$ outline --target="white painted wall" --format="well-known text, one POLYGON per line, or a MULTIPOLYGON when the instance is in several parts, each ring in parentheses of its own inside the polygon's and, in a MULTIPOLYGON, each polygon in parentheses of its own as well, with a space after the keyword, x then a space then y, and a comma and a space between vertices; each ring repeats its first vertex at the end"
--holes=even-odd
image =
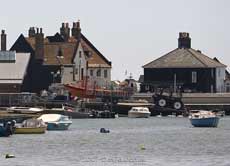
POLYGON ((218 93, 226 91, 225 90, 224 82, 225 78, 225 68, 223 67, 218 67, 220 68, 216 68, 216 92, 218 93))
POLYGON ((90 66, 86 72, 86 64, 87 60, 82 47, 80 43, 77 51, 76 54, 74 61, 75 64, 75 68, 77 68, 78 72, 79 73, 75 73, 75 81, 79 81, 81 78, 81 71, 82 67, 84 69, 84 73, 83 76, 85 77, 87 75, 89 76, 89 80, 92 82, 96 81, 96 85, 101 86, 99 87, 104 87, 109 86, 111 79, 111 68, 104 68, 100 67, 101 68, 97 67, 90 68, 90 66), (101 70, 101 76, 98 77, 97 74, 97 70, 101 70), (107 78, 104 77, 104 70, 107 70, 107 78), (90 73, 90 70, 93 70, 93 74, 91 77, 90 73), (81 58, 80 56, 81 53, 81 58))
POLYGON ((82 47, 80 43, 77 51, 76 54, 74 61, 75 65, 75 80, 77 81, 81 80, 81 70, 83 67, 84 71, 83 75, 85 78, 86 74, 86 57, 85 55, 82 47), (76 72, 77 69, 77 74, 76 72))
POLYGON ((101 87, 108 87, 106 88, 110 87, 111 75, 111 68, 89 68, 88 71, 88 75, 90 80, 95 81, 96 81, 96 84, 101 87), (97 71, 100 70, 101 70, 101 76, 98 77, 97 75, 97 71), (104 70, 107 70, 107 77, 105 78, 104 74, 104 70), (90 73, 90 69, 91 70, 93 71, 93 75, 91 77, 90 73))
POLYGON ((63 69, 62 78, 61 83, 66 84, 73 82, 73 67, 71 66, 66 67, 66 65, 63 69))

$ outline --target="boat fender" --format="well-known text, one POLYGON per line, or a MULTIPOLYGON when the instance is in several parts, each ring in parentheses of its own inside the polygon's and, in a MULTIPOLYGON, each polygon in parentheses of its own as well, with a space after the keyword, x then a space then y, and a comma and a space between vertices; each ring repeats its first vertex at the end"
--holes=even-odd
POLYGON ((15 156, 11 154, 6 154, 5 157, 6 159, 11 158, 15 158, 15 156))
POLYGON ((100 129, 100 133, 110 133, 110 131, 108 129, 102 128, 100 129))

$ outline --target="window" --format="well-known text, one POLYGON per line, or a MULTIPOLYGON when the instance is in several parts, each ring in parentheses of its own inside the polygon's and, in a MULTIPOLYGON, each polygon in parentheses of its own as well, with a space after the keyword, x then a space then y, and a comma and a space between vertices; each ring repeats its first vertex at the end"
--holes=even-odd
POLYGON ((81 68, 81 80, 83 80, 84 76, 84 68, 81 68))
POLYGON ((79 51, 79 58, 81 58, 81 51, 79 51))
POLYGON ((108 76, 108 71, 106 70, 104 70, 104 78, 107 78, 108 76))
POLYGON ((91 68, 90 72, 90 76, 93 76, 93 70, 91 68))
POLYGON ((77 76, 78 72, 78 68, 75 69, 75 73, 77 76))
POLYGON ((197 72, 194 72, 193 70, 192 75, 192 83, 197 83, 197 72))
POLYGON ((100 77, 101 75, 101 69, 98 69, 97 72, 97 77, 100 77))
POLYGON ((211 69, 211 77, 214 78, 214 69, 211 69))

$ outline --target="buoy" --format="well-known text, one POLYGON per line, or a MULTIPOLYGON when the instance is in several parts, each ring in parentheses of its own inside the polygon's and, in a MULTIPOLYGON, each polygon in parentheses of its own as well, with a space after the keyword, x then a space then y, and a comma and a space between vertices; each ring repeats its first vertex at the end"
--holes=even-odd
POLYGON ((110 133, 110 131, 105 129, 106 128, 101 128, 100 131, 100 133, 110 133))
POLYGON ((6 160, 8 158, 15 158, 15 156, 11 154, 6 154, 5 156, 6 160))
POLYGON ((145 145, 141 145, 140 149, 142 150, 146 150, 147 149, 143 146, 145 145))

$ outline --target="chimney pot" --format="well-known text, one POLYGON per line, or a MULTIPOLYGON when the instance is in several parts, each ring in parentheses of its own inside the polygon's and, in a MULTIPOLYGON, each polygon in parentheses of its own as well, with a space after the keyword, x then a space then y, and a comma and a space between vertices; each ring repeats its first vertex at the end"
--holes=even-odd
POLYGON ((0 31, 2 32, 1 37, 1 49, 2 51, 6 51, 6 43, 7 37, 5 33, 5 30, 0 31))
POLYGON ((77 28, 80 28, 80 20, 78 20, 77 24, 77 28))
POLYGON ((76 28, 76 24, 77 23, 73 22, 73 28, 76 28))
POLYGON ((189 33, 185 32, 181 32, 179 33, 178 44, 178 48, 191 48, 191 38, 189 37, 189 33))
POLYGON ((35 35, 35 28, 34 27, 30 27, 29 30, 28 36, 30 37, 34 37, 35 35))
POLYGON ((69 24, 67 23, 62 23, 62 27, 60 29, 60 33, 62 37, 63 37, 65 41, 68 41, 70 35, 70 31, 69 24))
POLYGON ((41 60, 43 60, 44 56, 44 34, 42 32, 42 28, 40 28, 40 34, 39 32, 39 28, 37 28, 37 34, 35 36, 35 58, 41 60))
POLYGON ((78 40, 80 40, 81 36, 81 30, 80 26, 80 22, 78 19, 78 22, 73 22, 72 32, 72 36, 76 38, 78 40))

